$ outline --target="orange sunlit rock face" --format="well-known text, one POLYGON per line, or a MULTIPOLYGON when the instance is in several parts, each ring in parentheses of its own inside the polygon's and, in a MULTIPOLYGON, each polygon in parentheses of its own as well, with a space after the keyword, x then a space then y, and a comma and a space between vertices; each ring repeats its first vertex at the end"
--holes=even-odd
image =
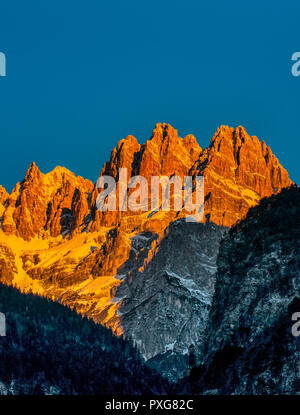
POLYGON ((70 232, 83 226, 83 219, 88 213, 88 207, 87 198, 93 187, 92 182, 76 176, 65 168, 57 167, 51 172, 47 174, 42 174, 34 162, 30 166, 23 181, 17 184, 11 193, 4 202, 5 209, 2 220, 2 230, 8 234, 14 234, 28 240, 37 235, 59 236, 64 231, 70 232))
POLYGON ((208 148, 201 153, 198 164, 193 167, 194 174, 202 174, 205 178, 205 191, 207 198, 205 206, 205 215, 213 222, 219 225, 231 226, 245 215, 250 207, 258 203, 261 198, 279 192, 283 188, 292 185, 286 170, 281 166, 278 160, 264 141, 259 141, 257 137, 248 135, 243 126, 235 129, 225 126, 221 126, 214 135, 208 148))
MULTIPOLYGON (((131 176, 142 175, 150 182, 151 176, 172 176, 203 175, 205 179, 205 191, 206 197, 205 212, 206 218, 219 225, 231 226, 246 213, 248 208, 258 202, 260 198, 277 192, 291 184, 287 171, 281 166, 278 160, 264 142, 253 136, 249 136, 242 126, 235 129, 224 126, 220 127, 213 137, 208 148, 202 150, 193 135, 188 135, 183 139, 179 137, 177 131, 168 124, 157 124, 150 139, 143 145, 139 144, 134 136, 128 136, 119 142, 111 154, 110 161, 105 164, 100 174, 113 176, 117 181, 119 168, 128 168, 128 182, 131 176)), ((18 183, 10 196, 1 186, 0 197, 3 205, 2 230, 8 234, 15 234, 27 240, 37 235, 49 235, 55 237, 63 233, 82 231, 86 226, 91 230, 96 230, 102 226, 117 226, 123 221, 123 217, 131 216, 133 212, 97 212, 95 204, 99 191, 87 180, 77 177, 66 169, 58 167, 46 175, 42 174, 33 162, 22 183, 18 183)), ((135 218, 131 226, 142 226, 141 219, 135 218)), ((150 221, 154 226, 157 222, 154 218, 150 221)), ((174 215, 166 215, 173 219, 174 215)), ((126 219, 127 224, 131 221, 126 219)))

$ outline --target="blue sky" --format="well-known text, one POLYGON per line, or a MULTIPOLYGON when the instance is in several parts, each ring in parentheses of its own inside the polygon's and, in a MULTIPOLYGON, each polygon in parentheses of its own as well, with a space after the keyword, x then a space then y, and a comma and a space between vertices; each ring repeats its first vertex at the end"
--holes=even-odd
POLYGON ((283 3, 257 0, 251 2, 225 1, 202 2, 198 1, 101 1, 97 0, 67 1, 10 0, 1 4, 0 23, 0 51, 7 55, 7 77, 0 77, 0 132, 1 144, 0 183, 10 191, 16 182, 22 180, 30 162, 35 161, 42 171, 46 172, 58 165, 64 166, 78 174, 95 181, 113 146, 126 135, 133 133, 141 143, 148 139, 157 122, 168 122, 178 129, 181 136, 193 133, 202 147, 207 146, 217 127, 222 124, 233 126, 243 125, 249 133, 265 140, 295 181, 300 182, 300 130, 299 125, 300 79, 291 75, 291 55, 300 49, 300 4, 296 0, 283 3))

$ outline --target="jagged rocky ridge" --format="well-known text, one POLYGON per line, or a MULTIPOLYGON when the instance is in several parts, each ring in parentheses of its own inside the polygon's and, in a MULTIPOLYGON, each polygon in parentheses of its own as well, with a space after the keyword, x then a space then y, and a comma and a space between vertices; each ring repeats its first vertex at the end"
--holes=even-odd
POLYGON ((194 136, 178 137, 177 131, 167 124, 157 124, 150 139, 141 146, 133 136, 129 136, 119 142, 100 174, 109 174, 117 179, 120 166, 128 168, 128 179, 134 175, 152 176, 193 175, 205 175, 205 216, 202 224, 186 224, 183 218, 184 212, 98 212, 95 202, 99 191, 90 181, 76 176, 61 166, 44 175, 33 162, 23 181, 17 184, 10 195, 2 187, 0 193, 0 259, 1 281, 25 291, 32 291, 60 302, 112 329, 116 334, 131 337, 147 360, 174 379, 183 373, 189 345, 202 338, 214 285, 214 274, 219 242, 224 231, 245 215, 250 207, 258 203, 261 198, 278 192, 291 184, 286 171, 263 141, 248 135, 243 127, 233 128, 223 126, 218 129, 207 149, 201 150, 194 136))
POLYGON ((279 194, 262 200, 259 205, 250 209, 246 218, 233 227, 221 242, 217 264, 218 268, 214 296, 208 319, 205 340, 202 344, 202 354, 201 365, 192 370, 187 390, 196 393, 231 394, 300 394, 300 337, 292 336, 292 314, 300 311, 300 187, 293 186, 289 189, 285 189, 279 194))

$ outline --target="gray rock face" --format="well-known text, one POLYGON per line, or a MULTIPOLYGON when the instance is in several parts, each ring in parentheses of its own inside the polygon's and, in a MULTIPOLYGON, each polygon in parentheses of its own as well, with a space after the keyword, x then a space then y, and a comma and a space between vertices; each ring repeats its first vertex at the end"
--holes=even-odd
MULTIPOLYGON (((142 354, 152 367, 159 369, 163 374, 174 380, 183 375, 183 371, 187 368, 188 349, 189 345, 202 343, 205 328, 214 288, 217 256, 219 243, 225 229, 212 224, 188 223, 183 219, 173 223, 166 229, 165 234, 149 262, 141 268, 132 270, 127 276, 125 282, 118 287, 116 294, 116 298, 122 298, 123 303, 119 310, 121 317, 121 322, 125 335, 130 336, 137 345, 142 354)), ((134 239, 136 244, 147 244, 147 236, 136 235, 134 239)))
POLYGON ((294 312, 300 312, 300 259, 299 255, 300 239, 300 188, 294 187, 288 190, 284 190, 278 195, 264 200, 256 207, 251 209, 245 219, 230 230, 221 243, 217 263, 218 267, 215 290, 206 335, 206 340, 203 351, 203 366, 195 370, 192 377, 198 378, 197 387, 204 391, 213 390, 217 393, 250 394, 300 394, 300 337, 293 336, 291 330, 293 323, 291 317, 294 312))

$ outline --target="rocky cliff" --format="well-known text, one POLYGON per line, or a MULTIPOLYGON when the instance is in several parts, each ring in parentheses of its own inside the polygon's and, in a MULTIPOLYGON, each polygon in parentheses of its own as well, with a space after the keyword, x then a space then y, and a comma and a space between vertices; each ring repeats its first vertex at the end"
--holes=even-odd
POLYGON ((234 394, 300 394, 300 338, 292 335, 292 314, 300 311, 300 263, 299 259, 300 235, 300 188, 295 186, 284 190, 278 195, 263 199, 259 206, 252 208, 246 218, 233 227, 221 242, 217 264, 218 268, 214 296, 208 319, 208 324, 203 345, 202 365, 192 371, 192 390, 199 393, 234 394))

